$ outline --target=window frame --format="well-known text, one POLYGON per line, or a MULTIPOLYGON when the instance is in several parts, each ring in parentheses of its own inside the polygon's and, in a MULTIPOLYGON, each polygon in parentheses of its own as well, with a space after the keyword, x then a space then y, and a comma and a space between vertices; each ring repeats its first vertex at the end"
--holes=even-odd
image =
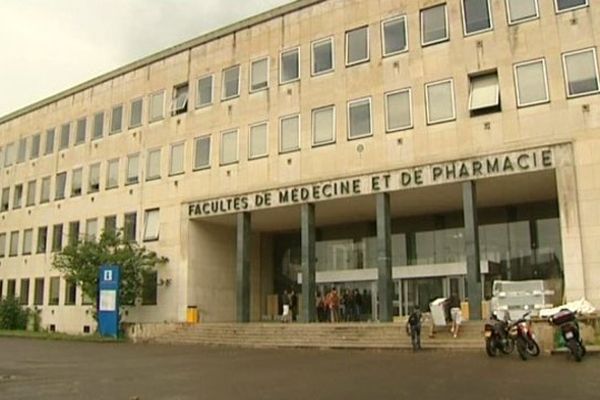
POLYGON ((170 112, 172 117, 173 116, 184 114, 189 111, 189 107, 190 87, 189 82, 186 81, 179 84, 173 86, 172 92, 170 112), (182 106, 178 108, 177 103, 179 96, 179 91, 186 88, 185 96, 185 100, 183 102, 182 106))
POLYGON ((414 111, 413 106, 412 87, 407 87, 384 93, 384 99, 385 125, 386 133, 398 132, 415 128, 414 127, 414 117, 413 113, 414 111), (388 116, 389 114, 389 110, 388 97, 392 95, 398 94, 404 92, 408 92, 409 100, 409 105, 410 125, 405 127, 391 129, 389 126, 389 120, 388 116))
POLYGON ((12 207, 13 210, 22 208, 24 203, 25 191, 25 189, 23 184, 24 183, 14 184, 12 192, 13 196, 12 207))
POLYGON ((300 46, 296 46, 291 48, 285 49, 280 52, 279 61, 279 84, 282 85, 298 81, 301 79, 301 51, 300 46), (283 72, 283 59, 284 55, 295 51, 299 57, 297 57, 298 77, 284 81, 282 76, 283 72))
POLYGON ((571 7, 561 10, 559 8, 558 0, 554 0, 555 10, 556 14, 559 14, 584 8, 589 7, 589 0, 585 0, 585 4, 580 5, 572 7, 571 7))
POLYGON ((165 119, 165 101, 166 103, 165 89, 161 89, 151 93, 149 96, 148 113, 148 123, 151 124, 155 122, 161 121, 165 119), (154 117, 152 115, 154 100, 158 96, 162 96, 161 114, 154 117))
POLYGON ((370 25, 364 25, 359 27, 348 30, 345 33, 345 66, 349 67, 357 65, 364 63, 368 63, 370 60, 371 51, 370 44, 370 25), (350 42, 349 39, 349 35, 353 32, 359 31, 365 29, 366 29, 366 58, 357 60, 355 61, 349 62, 349 46, 350 42))
POLYGON ((33 160, 38 158, 40 157, 41 143, 41 133, 37 133, 31 136, 31 138, 29 156, 29 160, 33 160))
POLYGON ((436 44, 445 42, 450 40, 450 30, 448 14, 448 7, 447 3, 441 3, 420 10, 420 29, 421 43, 421 47, 428 47, 436 44), (444 7, 445 19, 445 30, 446 34, 444 38, 433 40, 435 41, 426 42, 424 41, 423 18, 424 12, 432 9, 438 7, 442 6, 444 7))
POLYGON ((380 26, 380 30, 382 50, 382 57, 384 58, 399 54, 405 53, 409 51, 409 39, 408 18, 406 14, 402 14, 400 15, 394 16, 381 21, 380 26), (386 53, 385 27, 386 24, 391 23, 398 20, 403 20, 404 25, 405 37, 406 41, 405 48, 400 50, 389 53, 386 53))
POLYGON ((100 191, 101 185, 101 162, 95 162, 97 163, 90 164, 88 168, 87 185, 87 193, 90 194, 96 193, 100 191), (96 168, 97 165, 97 172, 98 170, 97 179, 97 188, 93 188, 92 181, 92 168, 96 168))
POLYGON ((269 153, 269 123, 267 119, 263 121, 259 122, 249 125, 248 130, 248 160, 254 160, 268 157, 269 153), (265 152, 261 154, 253 155, 251 154, 252 144, 252 129, 262 125, 264 125, 266 130, 265 135, 265 152))
POLYGON ((334 36, 331 36, 320 39, 311 42, 311 76, 314 77, 325 75, 331 73, 335 71, 335 45, 334 36), (316 48, 314 47, 326 42, 329 42, 331 45, 331 68, 323 71, 315 72, 315 54, 314 49, 316 48))
POLYGON ((186 142, 183 140, 170 144, 169 149, 169 176, 175 176, 180 175, 185 173, 185 154, 186 150, 185 146, 186 142), (173 171, 173 152, 174 148, 182 145, 181 156, 181 171, 173 171))
POLYGON ((66 193, 67 175, 67 171, 61 171, 63 172, 56 173, 55 176, 55 189, 54 193, 55 195, 54 200, 57 201, 64 200, 66 197, 66 193), (62 186, 62 192, 61 196, 58 196, 59 180, 59 176, 64 176, 64 181, 62 186))
POLYGON ((446 79, 438 80, 433 82, 425 83, 424 87, 425 89, 425 99, 426 117, 426 121, 427 125, 434 125, 447 122, 455 121, 457 117, 456 106, 456 102, 454 84, 454 78, 448 78, 446 79), (445 83, 449 82, 451 91, 452 107, 453 113, 452 117, 440 120, 434 121, 430 121, 429 98, 428 87, 445 83))
POLYGON ((215 82, 214 78, 215 74, 211 73, 198 77, 196 81, 196 95, 195 108, 200 109, 208 107, 214 104, 215 85, 214 82, 215 82), (199 103, 201 98, 200 93, 200 81, 208 79, 209 77, 211 81, 210 86, 210 102, 202 104, 199 103))
POLYGON ((368 96, 364 97, 350 100, 347 103, 346 112, 347 116, 346 120, 347 126, 347 141, 360 139, 373 136, 374 135, 373 128, 374 128, 373 123, 372 96, 368 96), (358 103, 365 102, 363 101, 368 100, 369 110, 369 132, 355 136, 351 136, 351 125, 350 110, 352 105, 358 103))
POLYGON ((286 115, 279 118, 279 130, 278 135, 279 149, 279 154, 286 154, 298 151, 300 151, 302 147, 301 142, 301 114, 299 113, 292 114, 286 115), (284 120, 295 118, 298 120, 297 139, 297 147, 293 149, 287 150, 283 150, 282 147, 283 142, 282 140, 283 129, 282 129, 284 120))
POLYGON ((160 180, 162 176, 162 170, 161 172, 162 162, 162 147, 156 147, 147 150, 146 153, 146 175, 144 180, 147 182, 152 181, 160 180), (151 157, 151 153, 158 153, 159 166, 158 167, 158 176, 149 176, 151 157))
POLYGON ((54 153, 56 146, 56 128, 51 128, 46 130, 45 138, 44 143, 44 150, 43 154, 44 156, 49 155, 54 153), (48 140, 48 136, 52 135, 51 141, 48 140), (49 147, 49 143, 51 143, 50 148, 49 147))
POLYGON ((127 161, 125 173, 125 186, 137 184, 140 182, 140 162, 141 156, 139 152, 135 153, 129 154, 127 156, 127 161), (130 175, 129 175, 131 159, 136 158, 137 158, 137 166, 136 171, 135 180, 130 180, 130 175))
POLYGON ((488 28, 471 32, 467 32, 467 21, 465 9, 465 0, 460 0, 462 15, 463 33, 465 37, 469 37, 475 35, 491 31, 494 29, 493 19, 492 12, 491 4, 490 0, 482 0, 486 1, 487 5, 489 24, 490 25, 488 28))
POLYGON ((10 234, 9 250, 8 255, 10 257, 15 257, 19 255, 20 243, 21 243, 20 236, 21 238, 20 231, 16 230, 17 231, 11 231, 10 234))
POLYGON ((546 65, 545 58, 539 58, 537 59, 520 62, 513 64, 513 78, 515 86, 515 91, 517 103, 517 108, 522 108, 546 103, 550 102, 550 90, 548 82, 547 69, 546 65), (546 92, 546 98, 547 99, 528 103, 522 103, 520 97, 519 84, 519 80, 517 71, 518 67, 530 65, 539 63, 541 62, 542 64, 543 73, 546 92))
POLYGON ((237 128, 225 130, 220 133, 220 140, 219 162, 220 166, 224 166, 231 165, 235 164, 239 162, 240 142, 239 137, 240 139, 239 129, 237 128), (227 162, 223 162, 223 153, 224 149, 223 142, 223 137, 227 134, 234 133, 235 131, 236 137, 236 143, 235 160, 227 162))
POLYGON ((119 186, 119 174, 120 162, 120 158, 115 158, 107 160, 106 167, 106 171, 105 190, 109 190, 118 188, 119 186), (115 165, 116 163, 116 170, 114 176, 115 179, 116 177, 116 182, 115 184, 111 184, 111 165, 115 165))
POLYGON ((600 79, 597 54, 595 47, 588 47, 588 48, 567 52, 562 53, 561 58, 562 58, 563 72, 565 87, 566 94, 568 99, 592 95, 600 93, 600 79), (566 60, 568 56, 584 53, 590 51, 593 53, 596 80, 598 88, 594 91, 590 91, 582 93, 570 94, 569 85, 569 80, 567 64, 566 60))
POLYGON ((239 97, 241 92, 241 75, 242 71, 241 64, 237 64, 226 68, 222 70, 222 86, 221 101, 225 101, 233 99, 239 97), (237 76, 237 92, 229 96, 226 96, 226 90, 227 90, 225 82, 227 72, 228 72, 237 68, 238 71, 237 76))
POLYGON ((75 135, 74 146, 80 145, 85 143, 87 140, 87 128, 88 130, 87 123, 87 116, 85 116, 80 118, 75 121, 75 135), (80 132, 82 125, 83 127, 83 136, 84 137, 80 138, 80 132))
POLYGON ((31 255, 33 251, 34 236, 33 235, 34 231, 33 228, 23 229, 23 238, 21 246, 21 250, 22 250, 21 254, 25 256, 26 255, 31 255))
POLYGON ((143 125, 143 117, 144 111, 143 107, 144 103, 144 98, 145 97, 141 96, 131 100, 129 103, 130 110, 128 122, 128 129, 133 129, 139 127, 143 125), (137 102, 141 103, 140 108, 140 112, 139 123, 133 123, 132 119, 134 115, 133 110, 133 108, 134 104, 139 103, 137 102))
POLYGON ((35 206, 37 193, 37 179, 34 179, 27 182, 27 192, 26 196, 25 207, 28 207, 35 206), (32 183, 33 185, 33 191, 31 190, 32 188, 32 183))
POLYGON ((77 197, 81 197, 83 194, 83 167, 78 167, 71 170, 71 171, 70 193, 69 198, 77 197), (75 186, 74 188, 76 172, 77 173, 79 174, 79 193, 74 192, 75 186))
POLYGON ((539 7, 539 0, 531 0, 534 2, 536 13, 534 16, 521 19, 517 20, 512 20, 511 17, 510 0, 505 0, 506 13, 507 17, 507 22, 509 26, 511 26, 530 21, 535 20, 540 18, 539 7))
POLYGON ((99 140, 100 139, 104 137, 105 125, 105 111, 99 111, 94 114, 93 118, 93 122, 91 136, 91 141, 99 140), (99 133, 97 136, 97 129, 96 131, 98 121, 101 121, 101 128, 99 133))
POLYGON ((263 91, 268 90, 270 86, 270 58, 267 54, 267 56, 258 57, 250 61, 249 76, 249 93, 255 93, 263 91), (259 88, 253 88, 253 68, 254 64, 260 62, 266 60, 267 64, 266 69, 266 81, 265 79, 266 86, 262 86, 259 88))
POLYGON ((468 109, 470 113, 477 112, 486 112, 493 109, 501 107, 500 82, 497 70, 474 74, 472 75, 468 75, 469 83, 468 109), (477 107, 473 107, 472 100, 473 102, 474 86, 474 80, 481 78, 487 77, 495 74, 496 80, 495 104, 491 105, 488 104, 480 105, 477 107))
POLYGON ((160 237, 160 208, 157 207, 153 208, 144 210, 144 219, 143 223, 144 223, 142 235, 142 241, 147 242, 158 241, 160 237), (157 224, 156 235, 154 236, 148 237, 147 233, 148 227, 148 221, 150 213, 156 213, 158 214, 157 219, 158 217, 157 224))
POLYGON ((328 145, 336 143, 337 135, 337 119, 336 108, 334 104, 331 104, 319 107, 318 107, 311 110, 311 143, 312 147, 319 147, 328 145), (330 140, 317 143, 315 140, 315 132, 316 134, 315 125, 316 120, 315 118, 315 114, 320 111, 329 110, 327 109, 332 109, 332 136, 330 140))
POLYGON ((40 199, 39 204, 45 204, 50 202, 52 193, 51 186, 51 176, 44 176, 46 177, 42 177, 40 185, 40 199), (44 197, 44 194, 45 184, 47 181, 47 198, 44 197))
POLYGON ((196 171, 208 169, 211 167, 212 159, 212 135, 210 134, 205 134, 207 135, 202 135, 195 138, 194 139, 194 150, 193 171, 196 171), (196 164, 198 147, 197 149, 197 141, 199 140, 206 139, 207 137, 209 144, 208 161, 206 165, 198 167, 196 164))

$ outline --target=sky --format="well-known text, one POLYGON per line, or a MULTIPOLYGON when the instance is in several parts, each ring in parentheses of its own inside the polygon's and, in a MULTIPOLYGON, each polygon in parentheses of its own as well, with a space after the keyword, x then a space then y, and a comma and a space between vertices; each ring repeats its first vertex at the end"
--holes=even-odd
POLYGON ((292 0, 0 0, 0 117, 4 115, 148 55, 253 15, 290 2, 292 0))

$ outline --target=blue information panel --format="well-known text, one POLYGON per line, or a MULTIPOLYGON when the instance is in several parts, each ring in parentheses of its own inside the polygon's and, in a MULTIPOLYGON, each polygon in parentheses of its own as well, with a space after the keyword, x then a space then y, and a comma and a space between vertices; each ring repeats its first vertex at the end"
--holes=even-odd
POLYGON ((119 327, 119 303, 118 298, 120 282, 120 270, 118 266, 114 265, 104 265, 100 267, 99 278, 98 314, 99 331, 101 336, 118 337, 119 327))

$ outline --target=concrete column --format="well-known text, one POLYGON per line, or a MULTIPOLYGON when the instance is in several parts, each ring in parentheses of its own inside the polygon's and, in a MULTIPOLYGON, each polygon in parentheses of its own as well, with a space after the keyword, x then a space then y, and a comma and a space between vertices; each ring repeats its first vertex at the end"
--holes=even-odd
POLYGON ((316 294, 315 237, 315 208, 314 204, 303 204, 301 207, 301 252, 302 274, 302 311, 301 320, 304 322, 316 322, 316 306, 315 302, 316 294))
POLYGON ((474 180, 462 183, 463 207, 465 230, 465 248, 467 267, 468 300, 469 302, 469 316, 471 320, 482 319, 482 312, 481 308, 482 296, 480 266, 479 238, 478 229, 476 186, 474 180))
POLYGON ((388 193, 377 193, 376 198, 377 244, 378 291, 379 303, 379 322, 391 322, 393 319, 393 298, 394 294, 392 276, 391 247, 391 229, 390 206, 390 197, 388 193))
POLYGON ((237 235, 236 258, 236 319, 238 323, 245 323, 250 321, 250 240, 251 214, 248 212, 237 213, 237 235))

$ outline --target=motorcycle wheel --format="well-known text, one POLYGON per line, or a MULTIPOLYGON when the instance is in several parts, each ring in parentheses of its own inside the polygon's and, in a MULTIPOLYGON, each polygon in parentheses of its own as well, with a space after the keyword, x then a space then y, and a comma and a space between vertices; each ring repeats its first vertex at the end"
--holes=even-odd
POLYGON ((500 348, 503 354, 510 354, 514 351, 515 345, 514 339, 507 337, 500 348))
POLYGON ((497 354, 498 350, 494 343, 493 343, 491 339, 486 339, 486 352, 489 357, 495 357, 497 354))
POLYGON ((527 345, 526 348, 528 355, 535 357, 536 357, 540 354, 540 350, 539 346, 535 340, 533 339, 528 339, 527 345))
POLYGON ((517 341, 516 345, 520 358, 524 361, 526 361, 528 356, 527 349, 527 344, 523 338, 518 338, 517 341))
POLYGON ((571 353, 577 362, 581 362, 583 357, 584 352, 581 345, 575 340, 573 339, 574 340, 569 340, 567 343, 567 347, 568 347, 571 353))

